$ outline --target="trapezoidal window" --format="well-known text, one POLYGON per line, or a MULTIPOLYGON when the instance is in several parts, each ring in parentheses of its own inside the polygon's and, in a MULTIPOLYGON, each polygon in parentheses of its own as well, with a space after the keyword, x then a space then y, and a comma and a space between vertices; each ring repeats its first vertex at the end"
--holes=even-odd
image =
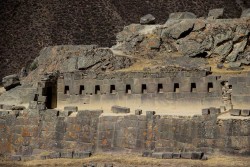
POLYGON ((115 94, 116 92, 115 85, 110 85, 110 92, 111 94, 115 94))
POLYGON ((147 88, 146 84, 142 84, 141 93, 143 94, 147 93, 147 88))
POLYGON ((65 86, 64 90, 64 94, 69 94, 69 86, 65 86))
POLYGON ((208 84, 208 92, 212 92, 213 90, 213 84, 214 83, 210 82, 208 84))
POLYGON ((95 88, 95 94, 100 94, 100 85, 96 85, 95 88))
POLYGON ((196 88, 196 83, 191 83, 191 92, 196 92, 197 91, 196 88))
POLYGON ((163 84, 158 84, 157 92, 159 93, 163 93, 163 84))
POLYGON ((180 83, 174 83, 174 92, 178 93, 179 91, 179 87, 180 89, 179 84, 180 83))
POLYGON ((79 95, 80 93, 80 95, 84 94, 84 89, 85 91, 84 85, 80 85, 79 95))
POLYGON ((131 94, 132 90, 131 92, 131 85, 127 84, 126 87, 126 92, 124 93, 128 94, 131 94))

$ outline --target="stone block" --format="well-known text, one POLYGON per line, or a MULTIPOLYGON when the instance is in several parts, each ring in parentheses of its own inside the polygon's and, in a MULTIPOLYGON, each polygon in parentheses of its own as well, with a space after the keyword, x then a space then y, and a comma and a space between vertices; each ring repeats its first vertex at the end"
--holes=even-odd
POLYGON ((219 108, 210 107, 209 110, 211 115, 214 115, 222 113, 221 112, 219 108))
POLYGON ((20 85, 20 81, 18 75, 14 74, 15 75, 10 75, 3 78, 2 79, 2 83, 4 87, 7 91, 19 85, 20 85))
POLYGON ((61 157, 60 153, 58 152, 52 152, 54 153, 50 153, 47 157, 50 159, 56 159, 61 157))
POLYGON ((241 111, 241 116, 250 116, 250 110, 245 110, 245 109, 241 111))
POLYGON ((172 159, 173 157, 173 153, 171 152, 164 152, 162 156, 163 159, 172 159))
POLYGON ((59 116, 60 111, 53 109, 47 109, 45 113, 45 117, 49 120, 53 119, 59 116))
POLYGON ((21 155, 12 155, 10 159, 12 160, 10 161, 21 161, 21 155))
POLYGON ((38 102, 46 102, 47 100, 47 96, 43 96, 39 95, 38 98, 38 102))
POLYGON ((37 101, 30 101, 29 103, 29 107, 27 108, 32 109, 36 109, 37 107, 37 101))
POLYGON ((130 113, 130 108, 118 106, 112 106, 111 111, 114 113, 130 113))
POLYGON ((209 10, 208 17, 211 18, 212 17, 214 19, 218 19, 222 17, 224 12, 224 9, 222 8, 216 8, 218 9, 213 9, 209 10))
POLYGON ((241 112, 241 110, 239 109, 234 109, 230 110, 230 115, 233 116, 240 116, 241 112))
POLYGON ((113 167, 113 164, 105 164, 104 167, 113 167))
POLYGON ((209 109, 202 109, 202 115, 209 115, 210 113, 209 109))
POLYGON ((135 111, 135 115, 141 115, 142 114, 142 110, 140 109, 136 109, 135 111))
POLYGON ((173 153, 173 159, 180 159, 181 157, 181 153, 173 153))
POLYGON ((144 24, 142 25, 149 24, 154 24, 155 22, 155 17, 153 15, 149 14, 146 15, 140 18, 140 24, 144 24))
POLYGON ((203 152, 192 152, 191 160, 192 159, 193 159, 197 160, 202 159, 202 158, 204 154, 203 152))
POLYGON ((135 82, 133 86, 131 88, 132 94, 141 94, 142 92, 141 88, 141 84, 138 80, 139 83, 135 82))
POLYGON ((31 156, 33 151, 32 147, 30 146, 22 146, 22 155, 25 156, 31 156))
POLYGON ((152 158, 162 159, 163 157, 163 153, 161 152, 155 152, 153 153, 152 154, 152 158))
POLYGON ((41 103, 37 105, 38 110, 46 110, 46 106, 45 103, 41 103))
POLYGON ((205 155, 203 155, 201 160, 208 160, 208 157, 205 155))
POLYGON ((60 153, 61 157, 62 158, 73 158, 73 152, 62 152, 60 153))
POLYGON ((249 95, 243 96, 239 95, 239 96, 232 95, 231 99, 233 104, 239 106, 248 106, 249 105, 250 97, 249 95))
POLYGON ((93 154, 89 151, 85 151, 87 152, 74 152, 73 154, 73 158, 76 159, 83 158, 87 158, 91 156, 93 154))
POLYGON ((184 159, 191 159, 192 157, 192 152, 182 152, 181 154, 181 158, 184 159))
POLYGON ((142 153, 142 157, 152 157, 153 151, 149 150, 147 150, 142 153))
POLYGON ((156 112, 154 111, 146 111, 146 115, 147 117, 151 117, 151 116, 155 115, 156 112))
POLYGON ((12 107, 15 105, 5 105, 5 103, 2 107, 2 109, 7 110, 12 110, 12 107))
POLYGON ((156 93, 157 91, 157 85, 154 83, 149 83, 145 85, 147 86, 146 89, 147 89, 146 92, 149 93, 156 93))
MULTIPOLYGON (((89 163, 87 164, 83 164, 83 166, 81 167, 98 167, 100 166, 96 163, 89 163)), ((102 167, 102 166, 101 165, 101 167, 102 167)))
POLYGON ((78 107, 76 106, 65 106, 64 109, 65 112, 70 112, 68 111, 73 112, 77 112, 78 111, 78 107))

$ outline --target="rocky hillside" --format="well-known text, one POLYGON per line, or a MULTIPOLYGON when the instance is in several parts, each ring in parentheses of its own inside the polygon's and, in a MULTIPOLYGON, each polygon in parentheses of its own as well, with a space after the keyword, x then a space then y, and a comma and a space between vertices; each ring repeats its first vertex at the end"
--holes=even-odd
MULTIPOLYGON (((245 15, 248 16, 235 19, 216 19, 223 15, 223 10, 211 10, 208 18, 199 18, 194 14, 190 12, 186 12, 172 13, 166 23, 162 24, 132 24, 124 27, 122 31, 116 34, 116 44, 109 48, 99 47, 95 45, 62 45, 51 47, 47 47, 41 50, 40 56, 35 59, 31 65, 31 70, 28 77, 24 78, 24 82, 30 83, 34 81, 39 81, 43 74, 57 72, 73 72, 78 70, 95 75, 120 71, 124 71, 128 72, 135 71, 142 71, 157 72, 164 71, 168 72, 189 71, 197 71, 218 72, 218 73, 250 71, 249 67, 250 63, 250 11, 245 15)), ((153 19, 153 15, 147 19, 153 19)))
POLYGON ((34 58, 38 56, 39 51, 43 48, 47 46, 66 44, 98 44, 101 46, 110 46, 115 44, 115 34, 121 30, 125 25, 138 22, 140 17, 148 13, 152 13, 157 19, 157 23, 163 23, 168 19, 168 13, 180 11, 190 11, 195 13, 198 17, 207 15, 209 9, 225 7, 225 11, 224 18, 239 17, 242 9, 250 8, 250 1, 246 0, 222 0, 218 1, 210 0, 191 0, 193 1, 185 0, 153 0, 147 1, 135 0, 131 1, 115 0, 97 0, 93 1, 81 0, 68 1, 68 0, 1 0, 0 5, 0 55, 1 62, 0 65, 0 78, 6 75, 18 72, 23 67, 31 63, 34 58))

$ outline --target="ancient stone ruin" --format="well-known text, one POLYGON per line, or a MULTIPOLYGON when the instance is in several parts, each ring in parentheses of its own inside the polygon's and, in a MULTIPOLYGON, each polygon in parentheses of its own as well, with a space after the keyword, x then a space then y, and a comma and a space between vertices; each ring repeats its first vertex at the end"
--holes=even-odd
POLYGON ((219 19, 223 14, 223 9, 215 9, 210 11, 207 18, 197 18, 195 14, 188 12, 172 13, 164 25, 154 25, 154 16, 148 15, 141 18, 141 24, 134 24, 124 27, 123 31, 117 34, 117 44, 110 48, 101 48, 95 45, 63 45, 44 48, 31 65, 27 77, 22 69, 19 79, 16 75, 5 77, 3 81, 6 91, 0 95, 0 154, 7 156, 14 160, 41 158, 42 159, 65 158, 81 158, 88 157, 97 152, 108 152, 112 151, 141 153, 145 157, 163 158, 206 159, 204 154, 225 153, 240 155, 250 155, 250 67, 250 23, 249 10, 244 10, 241 18, 231 19, 219 19), (42 154, 46 151, 46 155, 42 154))

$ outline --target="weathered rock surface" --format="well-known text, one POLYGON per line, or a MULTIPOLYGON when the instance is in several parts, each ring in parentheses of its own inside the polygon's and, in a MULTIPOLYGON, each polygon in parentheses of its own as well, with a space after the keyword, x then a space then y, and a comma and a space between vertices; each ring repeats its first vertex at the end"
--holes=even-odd
MULTIPOLYGON (((250 22, 247 18, 235 19, 197 19, 193 18, 191 19, 171 19, 163 25, 141 25, 133 24, 124 28, 124 30, 117 35, 117 44, 113 48, 126 54, 135 57, 150 59, 153 59, 157 57, 162 59, 166 58, 167 60, 171 57, 181 57, 185 56, 193 58, 194 57, 210 58, 214 59, 216 63, 232 62, 245 59, 250 48, 248 43, 246 42, 249 37, 250 22)), ((217 9, 213 12, 219 17, 222 13, 222 9, 217 9)), ((173 18, 179 16, 182 18, 186 15, 180 12, 177 16, 173 15, 173 18)), ((157 63, 161 66, 168 65, 161 63, 157 63)), ((242 65, 248 65, 247 60, 242 65)))
POLYGON ((31 85, 21 85, 23 86, 18 86, 12 89, 1 94, 0 99, 0 103, 9 104, 13 104, 17 105, 24 104, 28 104, 29 102, 29 101, 33 100, 34 96, 35 91, 36 93, 36 88, 31 85))
POLYGON ((193 13, 191 12, 177 12, 175 13, 170 13, 169 18, 169 20, 173 20, 186 19, 194 19, 198 17, 193 13))
POLYGON ((3 78, 2 81, 3 85, 6 90, 9 90, 19 85, 20 85, 20 81, 18 75, 14 74, 15 75, 10 75, 3 78))
POLYGON ((244 40, 235 44, 234 43, 233 51, 227 56, 226 60, 230 62, 234 62, 237 58, 240 52, 241 54, 244 50, 247 44, 247 39, 244 39, 244 40))
POLYGON ((176 24, 165 29, 163 29, 161 37, 163 38, 167 37, 171 37, 175 39, 178 39, 182 36, 180 35, 184 35, 184 33, 188 33, 189 32, 193 29, 194 25, 194 21, 192 20, 182 20, 180 23, 176 24))
POLYGON ((100 71, 111 71, 120 69, 128 67, 132 65, 135 61, 133 58, 125 56, 115 55, 111 49, 107 48, 99 48, 95 45, 75 45, 77 46, 69 45, 62 45, 60 46, 48 47, 41 50, 40 54, 41 55, 34 60, 33 64, 36 64, 36 68, 30 72, 30 74, 24 80, 25 83, 39 81, 41 78, 41 74, 50 73, 55 71, 62 72, 73 72, 78 70, 93 71, 97 72, 100 71))
POLYGON ((106 59, 109 61, 112 56, 113 58, 113 54, 111 50, 109 49, 98 49, 95 51, 91 51, 93 52, 88 53, 85 55, 78 57, 78 61, 77 65, 79 70, 84 69, 82 70, 92 67, 97 64, 106 59))
POLYGON ((149 14, 146 15, 142 17, 141 16, 140 23, 141 24, 154 24, 155 22, 155 17, 153 15, 149 14))
POLYGON ((208 18, 212 18, 211 17, 214 19, 218 19, 222 17, 224 12, 224 9, 222 8, 219 8, 210 10, 209 9, 208 18))
POLYGON ((242 19, 244 17, 250 17, 250 8, 243 10, 241 15, 242 19))
POLYGON ((233 47, 233 42, 231 41, 224 43, 221 45, 217 47, 216 46, 213 52, 214 53, 219 55, 223 57, 223 58, 229 54, 233 47))

